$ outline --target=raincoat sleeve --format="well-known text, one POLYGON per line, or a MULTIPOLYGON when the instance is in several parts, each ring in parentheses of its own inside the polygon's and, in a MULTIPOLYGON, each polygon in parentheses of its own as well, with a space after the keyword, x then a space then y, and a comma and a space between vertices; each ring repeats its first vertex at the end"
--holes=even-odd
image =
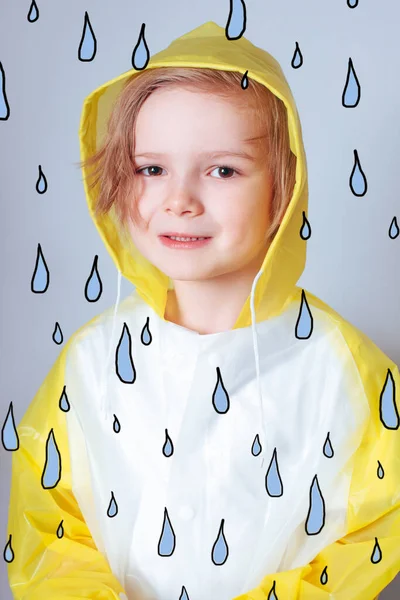
MULTIPOLYGON (((237 600, 357 600, 374 600, 379 594, 400 572, 400 438, 399 413, 396 407, 400 390, 400 379, 398 367, 377 350, 371 358, 376 358, 376 372, 372 375, 366 366, 359 363, 359 370, 370 405, 370 416, 361 443, 356 452, 348 505, 348 521, 347 534, 319 552, 310 563, 291 570, 273 573, 264 577, 259 587, 232 599, 237 600), (380 477, 377 473, 381 466, 380 477), (327 579, 323 576, 324 568, 327 579)), ((366 364, 374 364, 369 359, 366 364)))
POLYGON ((19 446, 12 455, 12 473, 8 525, 8 534, 13 556, 10 562, 10 548, 8 552, 8 574, 11 590, 15 600, 73 600, 82 599, 111 600, 125 598, 124 590, 112 572, 104 555, 97 549, 72 491, 66 417, 67 404, 60 408, 64 385, 65 357, 69 343, 63 349, 41 386, 17 428, 19 446), (53 461, 58 452, 60 459, 59 482, 54 481, 58 477, 53 461), (55 444, 47 444, 52 431, 55 444), (45 475, 44 468, 52 462, 51 469, 45 475))

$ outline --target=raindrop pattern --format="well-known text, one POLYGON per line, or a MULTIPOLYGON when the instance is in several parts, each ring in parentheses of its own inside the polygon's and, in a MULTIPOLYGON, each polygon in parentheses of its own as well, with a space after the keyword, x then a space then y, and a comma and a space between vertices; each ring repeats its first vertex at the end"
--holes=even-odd
POLYGON ((292 68, 296 69, 301 67, 303 63, 303 57, 298 43, 296 40, 295 45, 295 51, 292 58, 291 64, 292 68))
POLYGON ((8 541, 3 552, 3 556, 4 560, 8 563, 11 563, 14 559, 14 552, 12 546, 12 536, 10 533, 8 541))
POLYGON ((19 449, 19 439, 15 423, 13 411, 13 404, 11 401, 10 404, 5 421, 2 428, 2 443, 5 450, 10 451, 15 451, 19 449))
POLYGON ((277 459, 277 450, 278 449, 274 448, 273 455, 269 466, 267 472, 265 479, 265 484, 266 490, 269 496, 274 497, 279 497, 283 495, 283 486, 279 470, 277 459))
POLYGON ((172 455, 174 451, 174 447, 171 439, 168 433, 168 429, 165 429, 166 440, 163 446, 162 453, 163 451, 164 456, 168 457, 172 456, 172 455))
POLYGON ((113 429, 115 433, 119 433, 121 429, 121 426, 119 421, 115 414, 114 413, 113 429))
POLYGON ((66 386, 64 385, 62 393, 59 400, 59 408, 64 412, 68 412, 70 409, 70 405, 66 391, 66 386))
POLYGON ((114 495, 113 491, 111 491, 111 497, 109 505, 107 511, 107 516, 111 518, 115 517, 118 513, 118 506, 116 501, 114 495))
POLYGON ((248 77, 247 75, 248 71, 246 71, 243 76, 241 82, 241 88, 243 89, 247 89, 248 85, 248 77))
POLYGON ((146 39, 145 38, 145 23, 142 23, 139 35, 138 40, 134 48, 132 55, 132 66, 137 70, 141 70, 145 69, 148 63, 150 58, 150 54, 146 39))
POLYGON ((35 293, 45 293, 49 287, 50 277, 49 270, 43 255, 40 243, 38 244, 36 261, 34 271, 31 282, 31 291, 35 293))
POLYGON ((351 58, 349 58, 347 75, 345 84, 342 96, 342 106, 351 108, 356 107, 359 103, 361 95, 361 89, 356 73, 354 69, 353 63, 351 58))
POLYGON ((305 526, 306 533, 309 535, 315 535, 320 533, 325 523, 325 502, 319 486, 317 475, 315 475, 310 490, 310 504, 305 526))
POLYGON ((361 167, 357 150, 354 148, 354 165, 350 177, 350 186, 352 193, 356 196, 361 197, 365 195, 367 191, 368 187, 367 180, 365 175, 361 167))
POLYGON ((246 6, 244 0, 230 0, 230 5, 228 17, 227 22, 225 29, 225 35, 228 40, 236 40, 242 37, 246 29, 246 6))
POLYGON ((182 586, 182 589, 181 594, 179 598, 179 600, 190 600, 186 590, 185 586, 182 586))
POLYGON ((171 556, 175 549, 176 541, 176 537, 172 526, 169 517, 167 509, 165 507, 164 512, 164 519, 162 529, 162 531, 158 545, 158 554, 161 556, 171 556))
POLYGON ((302 226, 300 230, 300 237, 304 240, 308 240, 311 236, 311 227, 309 222, 307 219, 305 212, 303 210, 302 214, 303 218, 303 222, 302 226))
POLYGON ((251 451, 253 455, 253 456, 257 456, 261 453, 262 449, 262 446, 259 439, 259 434, 257 434, 253 442, 251 451))
POLYGON ((216 411, 220 414, 225 414, 229 409, 230 405, 230 401, 228 393, 226 389, 222 380, 221 373, 219 367, 216 367, 217 375, 217 381, 212 397, 212 403, 216 411))
POLYGON ((101 295, 103 290, 103 286, 98 270, 98 255, 95 255, 92 266, 90 274, 86 282, 84 292, 85 299, 89 302, 97 302, 101 295))
POLYGON ((78 50, 78 59, 83 62, 88 62, 92 61, 95 57, 97 50, 97 41, 90 21, 89 16, 87 11, 85 11, 83 29, 80 44, 78 50))
POLYGON ((60 540, 63 536, 64 535, 63 520, 62 520, 59 525, 57 529, 56 535, 60 540))
POLYGON ((38 20, 39 16, 39 11, 35 1, 36 0, 32 0, 29 11, 27 15, 27 20, 31 23, 32 23, 38 20))
POLYGON ((326 584, 328 581, 327 567, 326 565, 321 574, 320 581, 322 585, 326 585, 326 584))
POLYGON ((324 444, 323 449, 323 454, 328 458, 332 458, 334 455, 334 453, 332 445, 330 439, 330 434, 328 431, 327 437, 324 444))
POLYGON ((383 479, 384 475, 384 470, 379 460, 378 459, 378 464, 377 475, 379 479, 383 479))
POLYGON ((45 463, 42 475, 41 481, 43 489, 51 489, 56 487, 61 478, 61 457, 54 435, 53 429, 51 429, 46 442, 46 454, 45 463))
POLYGON ((399 415, 396 402, 396 393, 395 384, 391 370, 389 368, 387 374, 380 396, 380 417, 381 421, 386 428, 394 430, 398 429, 400 424, 399 415))
POLYGON ((58 322, 55 323, 55 328, 52 335, 52 338, 55 343, 59 345, 63 343, 63 336, 62 331, 58 322))
POLYGON ((145 326, 144 326, 142 331, 141 334, 141 340, 142 344, 147 346, 151 344, 152 340, 152 336, 149 327, 149 317, 147 317, 145 326))
POLYGON ((273 585, 268 595, 267 600, 279 600, 278 596, 275 594, 276 588, 276 582, 274 579, 273 584, 273 585))
POLYGON ((47 179, 46 178, 42 170, 42 168, 40 164, 38 168, 39 170, 39 175, 36 184, 36 190, 39 194, 43 194, 47 191, 48 187, 47 179))
POLYGON ((391 239, 395 239, 398 237, 400 230, 398 225, 396 216, 394 216, 390 225, 388 234, 391 239))
POLYGON ((7 97, 6 90, 6 78, 4 69, 2 64, 0 61, 0 91, 1 89, 0 96, 0 120, 7 120, 10 115, 10 109, 7 97))
POLYGON ((370 559, 373 564, 375 564, 379 563, 382 559, 382 553, 377 537, 375 537, 375 543, 372 554, 370 559))
POLYGON ((229 554, 229 550, 228 545, 225 538, 224 529, 224 519, 222 519, 218 535, 216 540, 213 545, 211 555, 212 561, 216 566, 220 566, 224 564, 227 559, 229 554))
POLYGON ((302 290, 301 301, 298 319, 297 320, 295 330, 295 334, 296 338, 301 339, 307 339, 311 336, 313 328, 313 317, 310 310, 306 297, 304 290, 302 290))
POLYGON ((116 351, 116 372, 120 380, 124 383, 134 383, 136 379, 136 372, 132 357, 132 343, 130 331, 126 323, 124 322, 123 330, 116 351))
POLYGON ((358 5, 359 0, 347 0, 347 4, 349 8, 356 8, 358 5))

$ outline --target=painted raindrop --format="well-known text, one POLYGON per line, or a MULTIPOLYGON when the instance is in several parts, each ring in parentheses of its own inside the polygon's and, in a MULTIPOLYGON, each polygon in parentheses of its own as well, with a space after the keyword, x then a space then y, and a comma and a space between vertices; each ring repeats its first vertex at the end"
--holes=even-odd
POLYGON ((80 44, 78 50, 78 60, 85 62, 92 61, 96 55, 97 47, 97 41, 92 27, 90 21, 87 10, 85 11, 84 20, 84 24, 80 44))
POLYGON ((131 336, 127 324, 124 322, 123 330, 116 351, 116 372, 121 381, 125 383, 134 383, 136 378, 136 373, 131 353, 132 351, 132 345, 131 336))
POLYGON ((12 546, 12 534, 9 534, 9 539, 5 547, 3 554, 4 559, 7 563, 11 563, 14 559, 14 552, 12 546))
POLYGON ((63 536, 64 535, 63 520, 62 520, 59 525, 56 533, 58 538, 61 539, 63 536))
POLYGON ((306 240, 310 238, 311 234, 311 227, 309 222, 307 219, 305 212, 303 211, 302 213, 303 217, 303 222, 302 226, 300 230, 300 235, 303 240, 306 240))
POLYGON ((243 34, 246 28, 246 6, 244 0, 230 0, 230 6, 227 24, 225 28, 225 35, 228 40, 235 40, 240 38, 243 34))
POLYGON ((170 522, 167 509, 165 507, 164 512, 164 518, 161 536, 158 545, 158 552, 160 556, 171 556, 175 549, 176 539, 172 526, 170 522))
POLYGON ((329 435, 331 434, 328 431, 327 437, 324 444, 323 449, 323 453, 327 458, 331 458, 334 456, 334 452, 332 446, 329 435))
POLYGON ((63 340, 63 335, 60 327, 58 322, 55 323, 55 328, 52 335, 52 338, 55 343, 59 345, 62 344, 63 340))
POLYGON ((141 334, 141 340, 143 344, 147 346, 148 345, 152 342, 152 337, 151 333, 149 329, 149 317, 147 317, 145 326, 144 326, 142 331, 141 334))
POLYGON ((310 337, 313 330, 313 317, 310 310, 306 297, 305 293, 303 288, 302 292, 300 309, 298 318, 296 323, 295 334, 298 339, 307 339, 310 337))
POLYGON ((254 456, 258 456, 261 452, 262 451, 262 447, 259 440, 259 434, 257 434, 254 439, 251 451, 254 456))
POLYGON ((118 513, 118 507, 112 490, 111 493, 111 497, 109 505, 107 511, 107 516, 111 518, 115 517, 118 513))
POLYGON ((215 409, 219 414, 225 414, 229 410, 230 404, 229 397, 222 380, 220 371, 219 367, 216 367, 217 373, 217 383, 214 390, 212 398, 212 402, 215 409))
POLYGON ((13 404, 11 401, 10 404, 5 421, 2 428, 2 439, 3 447, 8 451, 14 451, 19 449, 19 439, 15 423, 13 411, 13 404))
POLYGON ((310 490, 310 504, 305 527, 306 533, 309 535, 314 535, 320 533, 325 523, 325 502, 320 490, 318 482, 317 475, 315 475, 310 490))
POLYGON ((327 567, 326 565, 322 572, 320 579, 321 584, 324 585, 327 583, 328 579, 327 571, 327 567))
POLYGON ((186 590, 185 586, 182 586, 182 589, 181 594, 179 598, 179 600, 190 600, 186 590))
POLYGON ((400 231, 397 223, 397 219, 396 216, 394 216, 391 223, 389 230, 389 237, 392 239, 394 239, 398 237, 400 231))
POLYGON ((379 479, 383 479, 384 475, 384 470, 379 460, 378 459, 378 464, 377 475, 379 479))
POLYGON ((297 69, 298 68, 302 66, 303 62, 303 57, 297 41, 295 42, 295 51, 292 58, 291 65, 292 67, 297 69))
POLYGON ((218 566, 222 565, 226 562, 229 552, 224 533, 223 529, 224 527, 224 520, 222 518, 218 536, 213 546, 212 551, 212 562, 218 566))
POLYGON ((350 187, 353 194, 359 197, 365 196, 368 187, 366 178, 364 173, 361 167, 357 151, 358 150, 354 149, 354 163, 352 171, 350 177, 350 187))
POLYGON ((276 582, 274 579, 273 584, 273 585, 268 595, 268 599, 266 600, 279 600, 275 593, 275 590, 276 582))
POLYGON ((382 558, 382 552, 378 542, 378 540, 375 536, 375 543, 373 551, 371 557, 371 562, 375 564, 380 562, 382 558))
POLYGON ((386 428, 395 430, 398 429, 400 424, 398 411, 396 403, 395 392, 395 383, 390 368, 388 371, 386 378, 380 397, 380 418, 383 424, 386 428))
POLYGON ((46 442, 46 456, 45 463, 41 480, 42 486, 45 489, 50 489, 56 487, 61 477, 61 457, 56 442, 53 431, 53 429, 51 429, 46 442))
POLYGON ((138 40, 134 48, 132 56, 132 66, 137 70, 141 70, 145 69, 149 61, 150 55, 147 43, 145 37, 145 23, 142 23, 139 35, 138 40))
POLYGON ((165 429, 166 439, 162 450, 164 455, 169 458, 173 453, 174 451, 174 447, 171 439, 168 433, 167 429, 165 429))
POLYGON ((114 413, 113 417, 114 415, 113 429, 115 433, 119 433, 121 429, 120 423, 118 419, 114 413))
POLYGON ((279 471, 277 460, 277 453, 275 448, 273 452, 273 455, 269 466, 267 472, 265 479, 265 485, 267 493, 272 497, 279 497, 283 495, 283 486, 279 471))
POLYGON ((27 16, 27 20, 32 23, 39 19, 39 11, 37 6, 35 0, 32 0, 29 11, 27 16))
POLYGON ((43 194, 47 191, 48 187, 47 179, 46 178, 42 170, 42 168, 40 164, 38 168, 39 170, 39 175, 36 184, 36 190, 39 194, 43 194))
POLYGON ((6 90, 6 79, 4 69, 0 61, 0 87, 1 91, 0 96, 0 120, 7 120, 10 115, 10 109, 7 97, 6 90))
POLYGON ((96 302, 100 297, 103 291, 103 287, 101 279, 99 275, 98 268, 98 255, 95 255, 92 265, 91 271, 85 285, 84 294, 87 301, 92 302, 96 302))
POLYGON ((358 5, 359 0, 347 0, 347 4, 349 8, 356 8, 358 5))
POLYGON ((66 392, 66 386, 64 385, 62 393, 59 400, 59 408, 64 412, 68 412, 70 409, 70 405, 66 392))
POLYGON ((35 293, 44 293, 48 288, 50 279, 49 272, 46 262, 43 255, 40 243, 38 244, 36 260, 34 271, 31 282, 31 291, 35 293))
POLYGON ((353 63, 350 57, 348 63, 348 68, 345 86, 343 91, 342 98, 342 103, 344 107, 356 107, 360 100, 361 90, 359 82, 356 74, 354 68, 353 63))
POLYGON ((248 71, 246 71, 242 78, 241 83, 242 90, 243 89, 247 89, 248 85, 248 79, 247 75, 248 71))

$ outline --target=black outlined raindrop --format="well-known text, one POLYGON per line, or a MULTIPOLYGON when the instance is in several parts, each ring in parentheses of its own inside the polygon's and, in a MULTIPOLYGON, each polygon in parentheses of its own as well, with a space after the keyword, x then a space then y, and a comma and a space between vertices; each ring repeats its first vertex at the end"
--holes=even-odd
POLYGON ((59 525, 56 532, 57 537, 60 539, 62 538, 64 534, 63 521, 64 520, 62 520, 59 525))
POLYGON ((359 0, 347 0, 347 3, 348 7, 352 9, 357 7, 358 5, 359 0))
POLYGON ((37 249, 37 253, 35 266, 31 281, 31 291, 34 293, 45 293, 49 287, 50 277, 49 270, 46 263, 45 259, 43 255, 40 243, 39 242, 37 249))
POLYGON ((222 380, 222 379, 219 367, 216 367, 217 375, 217 381, 212 397, 212 403, 217 413, 221 414, 225 414, 229 409, 230 405, 230 401, 229 396, 222 380))
POLYGON ((317 475, 315 475, 312 482, 309 495, 310 501, 308 513, 305 525, 305 530, 308 535, 315 535, 321 532, 325 524, 325 502, 319 486, 317 475))
POLYGON ((92 265, 91 271, 85 285, 84 294, 85 297, 88 302, 94 302, 98 301, 101 295, 103 290, 103 286, 98 270, 98 255, 95 255, 92 265))
POLYGON ((110 519, 111 518, 115 517, 118 513, 118 506, 116 501, 114 495, 113 491, 111 491, 111 497, 109 505, 107 511, 107 515, 110 519))
POLYGON ((327 435, 323 448, 323 453, 327 458, 331 458, 334 456, 334 452, 329 435, 330 437, 330 432, 328 432, 327 435))
POLYGON ((221 522, 218 535, 216 540, 213 545, 211 555, 212 562, 217 566, 221 566, 225 563, 227 559, 229 554, 229 550, 228 545, 225 538, 224 529, 224 519, 222 519, 221 522))
POLYGON ((162 449, 164 456, 168 457, 172 456, 172 455, 174 451, 174 446, 166 428, 165 431, 166 439, 162 449))
POLYGON ((58 345, 61 345, 63 342, 63 335, 62 331, 58 322, 57 323, 56 321, 55 326, 52 336, 53 341, 58 345))
POLYGON ((291 62, 291 66, 296 69, 302 66, 303 62, 303 57, 298 43, 296 40, 295 45, 295 51, 292 58, 291 62))
POLYGON ((141 70, 145 69, 149 61, 150 57, 149 49, 145 37, 145 23, 142 23, 138 39, 133 51, 132 56, 132 66, 137 70, 141 70))
POLYGON ((248 72, 247 69, 243 76, 241 82, 241 88, 243 89, 247 89, 248 85, 248 79, 247 74, 248 72))
POLYGON ((354 69, 353 63, 351 58, 349 58, 348 65, 348 69, 344 89, 342 95, 342 105, 347 108, 352 108, 357 106, 360 100, 361 94, 361 88, 356 73, 354 69))
POLYGON ((152 340, 152 336, 149 327, 149 317, 147 317, 146 322, 142 330, 141 335, 141 343, 147 346, 151 344, 152 340))
POLYGON ((274 579, 272 587, 268 595, 267 600, 279 600, 278 596, 276 596, 275 592, 276 590, 275 585, 276 587, 276 582, 274 579))
POLYGON ((182 586, 181 595, 179 596, 179 600, 190 600, 185 587, 186 586, 182 586))
POLYGON ((378 459, 377 477, 380 479, 383 479, 384 475, 384 470, 382 466, 382 465, 378 459))
POLYGON ((259 434, 257 434, 253 442, 251 450, 253 456, 257 456, 261 453, 262 449, 262 447, 259 438, 259 434))
POLYGON ((372 554, 370 559, 373 564, 375 564, 379 563, 382 559, 382 553, 377 537, 375 537, 375 543, 372 554))
POLYGON ((295 328, 295 334, 296 338, 301 339, 307 339, 311 336, 313 329, 313 317, 309 307, 304 289, 302 289, 300 309, 299 308, 299 313, 295 328))
POLYGON ((113 429, 115 433, 119 433, 121 429, 121 426, 119 421, 115 414, 113 414, 114 418, 113 425, 113 429))
POLYGON ((42 168, 40 164, 38 167, 38 171, 39 173, 38 178, 36 182, 36 190, 39 194, 43 194, 47 192, 48 186, 47 180, 42 170, 42 168))
POLYGON ((70 405, 66 391, 66 386, 64 385, 59 401, 59 408, 64 412, 68 412, 70 409, 70 405))
POLYGON ((396 239, 398 236, 400 232, 396 216, 394 216, 390 225, 388 234, 391 239, 396 239))
POLYGON ((228 40, 237 40, 242 36, 246 29, 246 23, 247 19, 246 10, 246 6, 244 0, 230 0, 230 4, 229 13, 225 30, 225 35, 228 40))
POLYGON ((172 526, 169 517, 168 512, 166 508, 164 508, 164 518, 163 522, 162 531, 158 545, 158 554, 161 556, 171 556, 175 550, 176 542, 176 537, 172 526))
POLYGON ((54 435, 53 429, 51 429, 46 442, 46 455, 44 467, 41 479, 41 484, 44 489, 51 489, 56 487, 61 478, 61 473, 62 469, 61 462, 61 457, 54 435))
POLYGON ((5 450, 10 451, 15 451, 19 449, 19 439, 15 422, 13 411, 13 404, 11 400, 10 404, 5 421, 3 425, 1 433, 2 435, 2 443, 5 450))
POLYGON ((30 6, 29 11, 27 15, 27 20, 31 23, 33 23, 38 20, 39 16, 39 11, 36 3, 35 0, 32 0, 32 2, 30 6))
POLYGON ((80 44, 78 50, 78 59, 83 62, 89 62, 93 60, 96 54, 97 50, 97 42, 87 11, 85 11, 84 22, 80 44))
POLYGON ((0 96, 0 120, 7 120, 10 115, 10 109, 7 97, 6 88, 6 78, 4 69, 2 64, 0 61, 0 87, 1 91, 0 96))
POLYGON ((124 383, 134 383, 136 379, 136 373, 132 357, 132 343, 131 336, 127 324, 124 322, 122 333, 117 346, 115 363, 116 367, 116 372, 120 380, 124 383))
POLYGON ((325 586, 328 581, 327 566, 325 566, 321 574, 320 579, 320 583, 325 586))
POLYGON ((4 560, 8 563, 11 563, 14 559, 14 552, 12 546, 12 534, 10 534, 9 537, 8 541, 5 547, 3 552, 3 556, 4 560))
POLYGON ((306 216, 305 211, 302 212, 303 217, 303 221, 302 226, 300 230, 300 237, 304 240, 306 240, 310 238, 312 233, 310 224, 306 216))
POLYGON ((398 429, 400 424, 399 415, 396 403, 396 393, 395 382, 391 371, 389 368, 386 377, 380 396, 380 402, 379 406, 381 423, 388 429, 394 430, 398 429))
POLYGON ((354 148, 354 163, 352 171, 350 176, 349 183, 352 193, 357 196, 360 197, 364 196, 367 192, 368 186, 367 180, 364 172, 361 166, 357 150, 354 148))
POLYGON ((267 492, 270 497, 279 497, 283 495, 283 487, 282 480, 280 475, 278 463, 277 458, 277 452, 275 447, 273 453, 265 478, 265 487, 267 492))

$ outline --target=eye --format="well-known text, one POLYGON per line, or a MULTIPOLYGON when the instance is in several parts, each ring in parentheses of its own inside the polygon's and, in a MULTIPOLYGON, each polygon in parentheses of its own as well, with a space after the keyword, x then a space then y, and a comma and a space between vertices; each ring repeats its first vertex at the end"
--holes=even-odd
POLYGON ((143 172, 147 169, 160 169, 162 168, 156 165, 152 165, 147 167, 143 167, 141 168, 136 170, 136 174, 139 174, 143 172))
MULTIPOLYGON (((218 166, 220 167, 216 167, 213 171, 218 170, 231 171, 238 174, 238 171, 235 171, 237 170, 227 166, 218 166)), ((217 177, 223 179, 228 179, 233 177, 227 177, 223 176, 225 177, 217 177)))

